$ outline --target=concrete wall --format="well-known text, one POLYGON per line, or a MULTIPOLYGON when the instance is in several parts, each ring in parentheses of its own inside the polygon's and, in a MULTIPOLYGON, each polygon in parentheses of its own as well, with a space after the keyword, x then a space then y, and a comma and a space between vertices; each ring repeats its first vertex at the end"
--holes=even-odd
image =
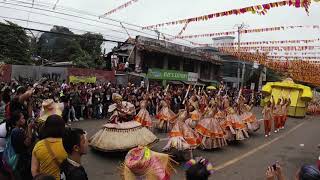
POLYGON ((40 78, 45 77, 50 80, 55 81, 60 81, 67 80, 67 68, 59 67, 52 67, 34 66, 14 65, 12 65, 12 71, 11 78, 20 81, 29 80, 27 79, 37 80, 42 79, 40 78))
POLYGON ((68 76, 95 76, 99 82, 104 82, 108 81, 115 82, 115 75, 113 71, 109 71, 90 69, 75 68, 57 67, 32 66, 22 65, 2 65, 0 68, 0 81, 8 82, 14 79, 20 82, 33 82, 42 78, 42 77, 46 77, 48 80, 61 82, 64 80, 68 80, 68 76))

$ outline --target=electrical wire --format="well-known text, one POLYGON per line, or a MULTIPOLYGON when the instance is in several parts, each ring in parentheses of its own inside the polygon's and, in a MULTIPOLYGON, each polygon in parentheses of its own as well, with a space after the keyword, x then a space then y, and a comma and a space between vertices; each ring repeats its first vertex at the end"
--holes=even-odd
MULTIPOLYGON (((58 9, 61 7, 62 7, 61 9, 67 10, 69 9, 69 11, 77 13, 95 17, 95 18, 99 18, 99 15, 95 15, 91 13, 86 11, 80 10, 74 8, 66 8, 60 5, 55 8, 58 9)), ((142 29, 144 27, 142 26, 141 26, 118 20, 113 19, 111 18, 105 17, 101 19, 104 19, 115 22, 121 23, 132 26, 137 27, 142 29)), ((133 31, 143 33, 141 34, 146 34, 153 37, 157 37, 157 35, 153 34, 145 33, 145 32, 130 28, 126 28, 133 31)), ((44 4, 50 4, 50 8, 53 5, 49 3, 42 3, 42 5, 41 4, 37 3, 37 5, 35 2, 35 5, 45 7, 49 7, 48 5, 43 5, 44 4)), ((24 3, 32 5, 31 4, 24 1, 11 0, 19 3, 24 3)), ((169 34, 161 32, 161 34, 171 37, 174 37, 174 35, 169 34)), ((93 19, 89 19, 85 18, 87 20, 89 20, 101 23, 106 23, 104 22, 98 21, 93 19)), ((183 41, 193 44, 194 44, 194 42, 189 40, 183 39, 183 41)), ((112 24, 107 24, 110 25, 115 26, 119 27, 119 26, 112 24)), ((76 17, 84 19, 83 18, 83 17, 76 16, 76 17)), ((181 43, 179 41, 179 44, 181 44, 185 45, 187 44, 181 43)), ((154 30, 147 29, 150 31, 154 32, 154 30)), ((51 10, 44 10, 47 11, 52 12, 51 10)), ((62 13, 62 14, 67 15, 66 13, 62 13)), ((61 13, 53 11, 55 12, 53 13, 61 13)), ((70 16, 74 16, 75 15, 70 15, 69 13, 70 16)), ((187 45, 188 47, 190 44, 187 45)), ((41 9, 43 10, 45 9, 41 9)), ((39 11, 39 8, 38 9, 39 11)))
MULTIPOLYGON (((74 18, 78 18, 84 20, 91 21, 107 25, 114 26, 119 28, 123 28, 119 25, 112 24, 104 22, 103 22, 93 19, 75 15, 61 12, 54 11, 49 9, 45 9, 37 7, 34 7, 33 9, 41 11, 46 11, 52 13, 58 14, 60 15, 69 16, 74 18)), ((6 4, 16 6, 27 8, 31 8, 30 6, 18 4, 7 2, 0 2, 0 4, 6 4)), ((130 28, 126 28, 128 29, 137 32, 142 33, 146 35, 152 36, 156 36, 153 34, 145 33, 145 32, 130 28)), ((22 1, 22 2, 22 3, 26 4, 30 4, 31 6, 31 3, 27 3, 22 1)), ((35 4, 35 6, 38 6, 38 4, 35 4)), ((17 2, 21 2, 21 1, 14 1, 17 2)), ((71 21, 73 21, 72 19, 71 21)))
POLYGON ((29 13, 29 12, 33 14, 41 15, 43 16, 50 17, 62 20, 75 22, 81 24, 85 25, 99 28, 103 29, 107 29, 113 32, 125 34, 127 33, 120 31, 108 28, 102 26, 98 26, 93 24, 86 23, 79 21, 77 21, 65 18, 54 16, 38 12, 31 12, 27 10, 15 8, 14 7, 0 6, 0 7, 8 9, 11 9, 23 12, 29 13))
MULTIPOLYGON (((83 36, 76 34, 69 34, 57 32, 50 31, 38 29, 33 28, 21 27, 21 28, 25 30, 36 31, 44 33, 46 33, 60 35, 73 37, 80 38, 84 38, 83 36)), ((132 43, 119 41, 108 39, 102 38, 104 39, 96 38, 89 38, 87 39, 97 40, 108 41, 106 42, 121 43, 130 44, 132 43)), ((0 26, 4 26, 12 28, 17 28, 15 27, 10 25, 4 24, 0 24, 0 26)))
MULTIPOLYGON (((52 24, 35 21, 32 21, 23 19, 10 17, 0 16, 0 18, 6 19, 10 19, 18 21, 29 22, 36 24, 37 24, 48 26, 52 26, 50 27, 57 26, 61 26, 63 25, 52 24)), ((98 33, 96 32, 85 30, 69 27, 67 27, 68 29, 78 31, 83 32, 96 33, 94 34, 98 33)), ((114 38, 119 39, 122 37, 117 37, 109 35, 104 34, 97 32, 100 34, 104 36, 114 38)))

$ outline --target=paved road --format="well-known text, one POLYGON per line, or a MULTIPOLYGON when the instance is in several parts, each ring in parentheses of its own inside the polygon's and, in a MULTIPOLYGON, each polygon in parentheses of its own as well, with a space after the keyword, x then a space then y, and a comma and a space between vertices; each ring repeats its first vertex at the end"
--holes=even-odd
MULTIPOLYGON (((279 133, 275 134, 268 138, 264 137, 262 128, 248 139, 242 142, 233 144, 219 150, 204 151, 198 150, 194 151, 194 156, 202 156, 208 158, 215 166, 217 170, 211 179, 218 180, 263 180, 266 167, 276 161, 280 161, 283 166, 288 179, 292 179, 299 166, 303 164, 314 164, 320 154, 319 150, 316 146, 320 143, 319 139, 320 135, 320 118, 309 116, 303 119, 296 119, 290 118, 287 124, 287 128, 279 133)), ((90 180, 97 180, 108 179, 113 180, 120 179, 118 167, 123 161, 125 153, 102 153, 91 150, 83 159, 83 164, 87 171, 90 180)), ((74 127, 80 127, 86 130, 91 137, 106 121, 100 120, 84 120, 86 121, 76 122, 71 125, 74 127)), ((151 149, 159 152, 166 143, 166 134, 162 133, 155 133, 162 140, 151 149)), ((176 166, 177 173, 173 175, 172 179, 179 180, 184 178, 184 173, 181 166, 176 166)), ((260 118, 261 116, 260 109, 255 109, 255 114, 260 118)))

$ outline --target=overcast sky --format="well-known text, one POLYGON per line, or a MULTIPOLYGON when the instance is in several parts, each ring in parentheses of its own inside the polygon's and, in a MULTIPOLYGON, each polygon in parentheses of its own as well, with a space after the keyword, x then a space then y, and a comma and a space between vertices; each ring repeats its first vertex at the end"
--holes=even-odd
MULTIPOLYGON (((52 24, 66 26, 76 33, 82 33, 85 31, 99 32, 103 34, 106 39, 125 40, 128 36, 123 28, 121 28, 119 23, 108 20, 102 20, 95 17, 64 10, 62 9, 66 7, 87 11, 96 15, 101 15, 129 0, 60 0, 55 11, 52 8, 56 0, 35 0, 36 4, 34 8, 43 8, 51 11, 67 13, 87 18, 94 19, 94 21, 63 15, 47 11, 32 9, 32 13, 24 11, 30 11, 30 8, 22 7, 6 4, 0 0, 0 15, 2 20, 7 17, 44 23, 48 25, 8 19, 19 24, 24 27, 37 28, 45 30, 49 30, 52 24), (49 8, 44 4, 40 7, 39 3, 50 3, 49 8), (40 13, 46 15, 33 14, 40 13), (11 8, 20 9, 15 10, 11 8)), ((204 15, 227 10, 277 1, 276 0, 199 0, 139 0, 139 1, 124 9, 118 11, 107 17, 142 26, 152 25, 164 22, 204 15)), ((271 9, 265 16, 255 15, 250 13, 236 16, 232 15, 227 17, 217 18, 213 20, 190 23, 183 35, 209 33, 235 30, 234 26, 243 22, 248 25, 248 28, 255 28, 294 25, 320 25, 320 3, 313 2, 310 8, 309 17, 303 8, 283 7, 271 9)), ((311 29, 295 29, 286 31, 262 33, 243 34, 242 41, 281 40, 288 40, 311 39, 320 38, 319 34, 319 30, 311 29)), ((175 26, 167 26, 159 28, 158 30, 165 33, 173 35, 177 35, 184 25, 177 25, 175 26)), ((132 36, 138 35, 155 36, 155 32, 143 30, 144 34, 130 30, 129 33, 132 36)), ((188 39, 198 43, 212 43, 212 39, 208 38, 188 39)), ((140 28, 124 24, 125 27, 142 31, 140 28)), ((32 0, 20 0, 20 5, 29 6, 28 4, 21 4, 21 1, 30 3, 32 0)), ((7 0, 5 3, 18 3, 17 0, 7 0)), ((175 41, 191 46, 188 41, 175 41)), ((320 45, 319 42, 310 45, 320 45)), ((115 44, 109 44, 106 46, 112 46, 115 44)))

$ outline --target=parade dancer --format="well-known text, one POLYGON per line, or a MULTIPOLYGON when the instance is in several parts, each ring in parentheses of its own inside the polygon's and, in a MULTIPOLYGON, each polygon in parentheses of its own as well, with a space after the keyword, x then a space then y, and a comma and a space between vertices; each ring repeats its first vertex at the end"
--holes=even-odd
POLYGON ((285 127, 286 122, 288 117, 288 109, 291 103, 291 99, 289 97, 288 99, 284 99, 284 100, 281 107, 281 111, 282 115, 281 120, 280 129, 284 129, 285 127))
POLYGON ((203 90, 202 95, 200 98, 199 104, 199 108, 201 113, 204 113, 206 108, 208 107, 208 97, 204 91, 203 90))
POLYGON ((273 108, 273 112, 274 118, 273 116, 274 122, 274 131, 275 133, 279 132, 280 128, 281 118, 282 117, 281 112, 282 106, 281 102, 282 100, 283 99, 279 98, 277 103, 276 104, 275 103, 274 101, 275 101, 272 95, 272 98, 273 102, 271 103, 275 104, 274 106, 273 108))
MULTIPOLYGON (((178 151, 179 152, 190 151, 190 155, 192 159, 192 150, 197 148, 200 144, 201 141, 195 131, 186 124, 185 121, 188 117, 188 112, 184 109, 178 113, 178 114, 174 125, 172 129, 169 134, 170 139, 169 140, 167 144, 163 149, 165 151, 171 151, 174 149, 178 151)), ((176 153, 179 154, 184 154, 182 153, 176 153)))
POLYGON ((244 103, 245 101, 244 97, 241 96, 241 99, 239 103, 241 116, 240 116, 243 122, 246 124, 247 128, 248 131, 253 132, 257 131, 260 127, 260 125, 256 118, 256 117, 251 111, 253 107, 252 100, 250 101, 250 105, 244 103))
POLYGON ((191 128, 195 128, 197 124, 200 120, 202 117, 202 115, 199 109, 199 103, 197 99, 196 95, 193 95, 190 99, 188 105, 189 103, 188 107, 190 116, 190 118, 186 120, 186 122, 191 128))
POLYGON ((157 119, 159 120, 158 127, 159 129, 167 131, 170 131, 174 123, 174 118, 176 115, 169 107, 168 103, 164 100, 163 99, 160 103, 161 110, 160 108, 160 110, 156 116, 156 120, 157 119))
POLYGON ((206 110, 206 114, 204 119, 200 120, 195 129, 195 130, 199 135, 201 139, 201 143, 200 147, 203 149, 211 149, 220 148, 227 145, 226 139, 225 138, 225 134, 218 120, 215 119, 214 116, 217 111, 213 104, 210 104, 206 110))
POLYGON ((143 100, 140 103, 140 109, 139 113, 135 116, 134 120, 140 123, 141 125, 150 129, 152 128, 152 120, 149 114, 149 113, 146 108, 147 108, 147 95, 145 95, 143 100))
MULTIPOLYGON (((235 104, 235 106, 234 108, 229 105, 229 101, 224 101, 224 105, 227 116, 226 117, 226 122, 232 122, 232 127, 234 131, 232 132, 231 130, 233 136, 232 139, 233 140, 243 140, 249 137, 248 133, 246 129, 246 125, 241 121, 240 114, 240 109, 239 104, 235 104)), ((229 125, 228 123, 227 125, 229 125)))
MULTIPOLYGON (((241 113, 242 113, 240 104, 236 103, 233 108, 233 109, 235 113, 234 115, 231 115, 233 124, 233 128, 236 130, 236 134, 235 139, 238 140, 243 140, 250 137, 249 136, 248 129, 246 123, 244 123, 241 117, 241 113)), ((231 111, 231 112, 233 111, 229 108, 231 111)))
POLYGON ((265 137, 267 137, 271 135, 271 129, 273 116, 272 112, 273 108, 271 101, 268 101, 266 105, 265 105, 263 110, 262 112, 264 120, 265 137))
MULTIPOLYGON (((223 104, 223 100, 221 98, 217 97, 215 103, 216 101, 217 107, 217 112, 214 116, 215 119, 219 122, 221 126, 224 131, 225 135, 225 139, 229 141, 230 141, 234 140, 234 136, 236 133, 236 132, 233 127, 232 120, 231 118, 227 118, 227 113, 225 109, 223 104)), ((228 103, 229 103, 229 101, 225 102, 228 103)))
POLYGON ((113 151, 126 151, 132 148, 140 145, 147 146, 152 144, 158 141, 158 139, 151 131, 144 127, 139 123, 133 120, 135 109, 134 105, 126 101, 122 101, 122 97, 118 94, 114 93, 112 96, 112 100, 116 103, 109 106, 108 112, 113 113, 110 119, 109 123, 107 123, 95 134, 89 140, 90 144, 89 145, 96 150, 108 152, 113 151))

